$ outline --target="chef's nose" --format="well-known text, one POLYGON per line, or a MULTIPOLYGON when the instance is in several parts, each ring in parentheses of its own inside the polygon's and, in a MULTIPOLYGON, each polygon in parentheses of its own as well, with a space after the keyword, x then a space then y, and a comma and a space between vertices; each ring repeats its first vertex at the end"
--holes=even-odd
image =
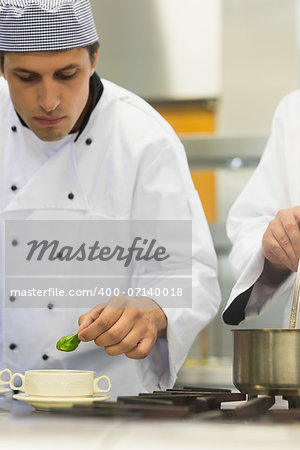
POLYGON ((46 80, 41 83, 39 93, 39 103, 41 107, 45 112, 49 113, 53 111, 59 106, 60 102, 60 97, 56 86, 54 82, 48 81, 46 80))

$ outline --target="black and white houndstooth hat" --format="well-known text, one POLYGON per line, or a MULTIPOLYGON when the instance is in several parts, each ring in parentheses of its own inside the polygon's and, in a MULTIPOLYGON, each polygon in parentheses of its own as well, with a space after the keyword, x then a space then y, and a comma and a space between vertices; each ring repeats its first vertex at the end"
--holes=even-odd
POLYGON ((0 0, 0 51, 24 52, 43 51, 50 51, 63 50, 88 46, 98 40, 98 37, 93 17, 89 0, 0 0))

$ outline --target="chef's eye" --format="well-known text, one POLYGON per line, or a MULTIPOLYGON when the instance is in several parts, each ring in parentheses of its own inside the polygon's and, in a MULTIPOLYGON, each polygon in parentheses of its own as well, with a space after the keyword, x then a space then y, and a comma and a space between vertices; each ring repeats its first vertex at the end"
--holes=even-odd
POLYGON ((67 72, 60 72, 56 74, 56 77, 63 80, 71 79, 72 78, 76 75, 77 71, 69 71, 67 72))
POLYGON ((27 82, 33 81, 37 79, 37 76, 35 75, 23 75, 17 74, 18 78, 22 81, 27 82))

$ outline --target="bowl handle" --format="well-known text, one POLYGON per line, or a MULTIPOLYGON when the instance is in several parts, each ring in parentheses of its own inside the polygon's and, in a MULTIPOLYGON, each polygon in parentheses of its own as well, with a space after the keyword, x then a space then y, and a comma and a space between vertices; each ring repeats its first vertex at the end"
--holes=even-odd
POLYGON ((10 382, 10 388, 13 390, 20 390, 24 391, 25 380, 25 376, 22 374, 20 373, 16 373, 12 375, 10 382), (14 382, 16 377, 19 377, 20 378, 22 382, 21 386, 15 386, 14 382))
POLYGON ((9 384, 12 376, 12 373, 10 369, 5 369, 0 372, 0 385, 4 385, 9 384), (2 379, 2 375, 5 375, 3 374, 8 374, 9 376, 9 380, 6 380, 8 381, 2 379))
POLYGON ((93 384, 94 386, 94 393, 106 393, 110 391, 112 386, 111 385, 111 381, 109 377, 105 375, 103 375, 95 379, 93 384), (107 389, 101 389, 99 385, 99 384, 102 379, 106 379, 108 385, 107 389))

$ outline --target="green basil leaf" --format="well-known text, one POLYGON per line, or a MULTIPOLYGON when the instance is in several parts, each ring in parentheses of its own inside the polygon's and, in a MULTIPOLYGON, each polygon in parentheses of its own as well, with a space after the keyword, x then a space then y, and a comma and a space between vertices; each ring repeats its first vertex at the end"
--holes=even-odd
POLYGON ((70 335, 62 337, 59 339, 56 345, 56 347, 58 350, 68 352, 73 351, 79 346, 80 342, 80 341, 78 338, 78 334, 72 334, 74 335, 70 335))

